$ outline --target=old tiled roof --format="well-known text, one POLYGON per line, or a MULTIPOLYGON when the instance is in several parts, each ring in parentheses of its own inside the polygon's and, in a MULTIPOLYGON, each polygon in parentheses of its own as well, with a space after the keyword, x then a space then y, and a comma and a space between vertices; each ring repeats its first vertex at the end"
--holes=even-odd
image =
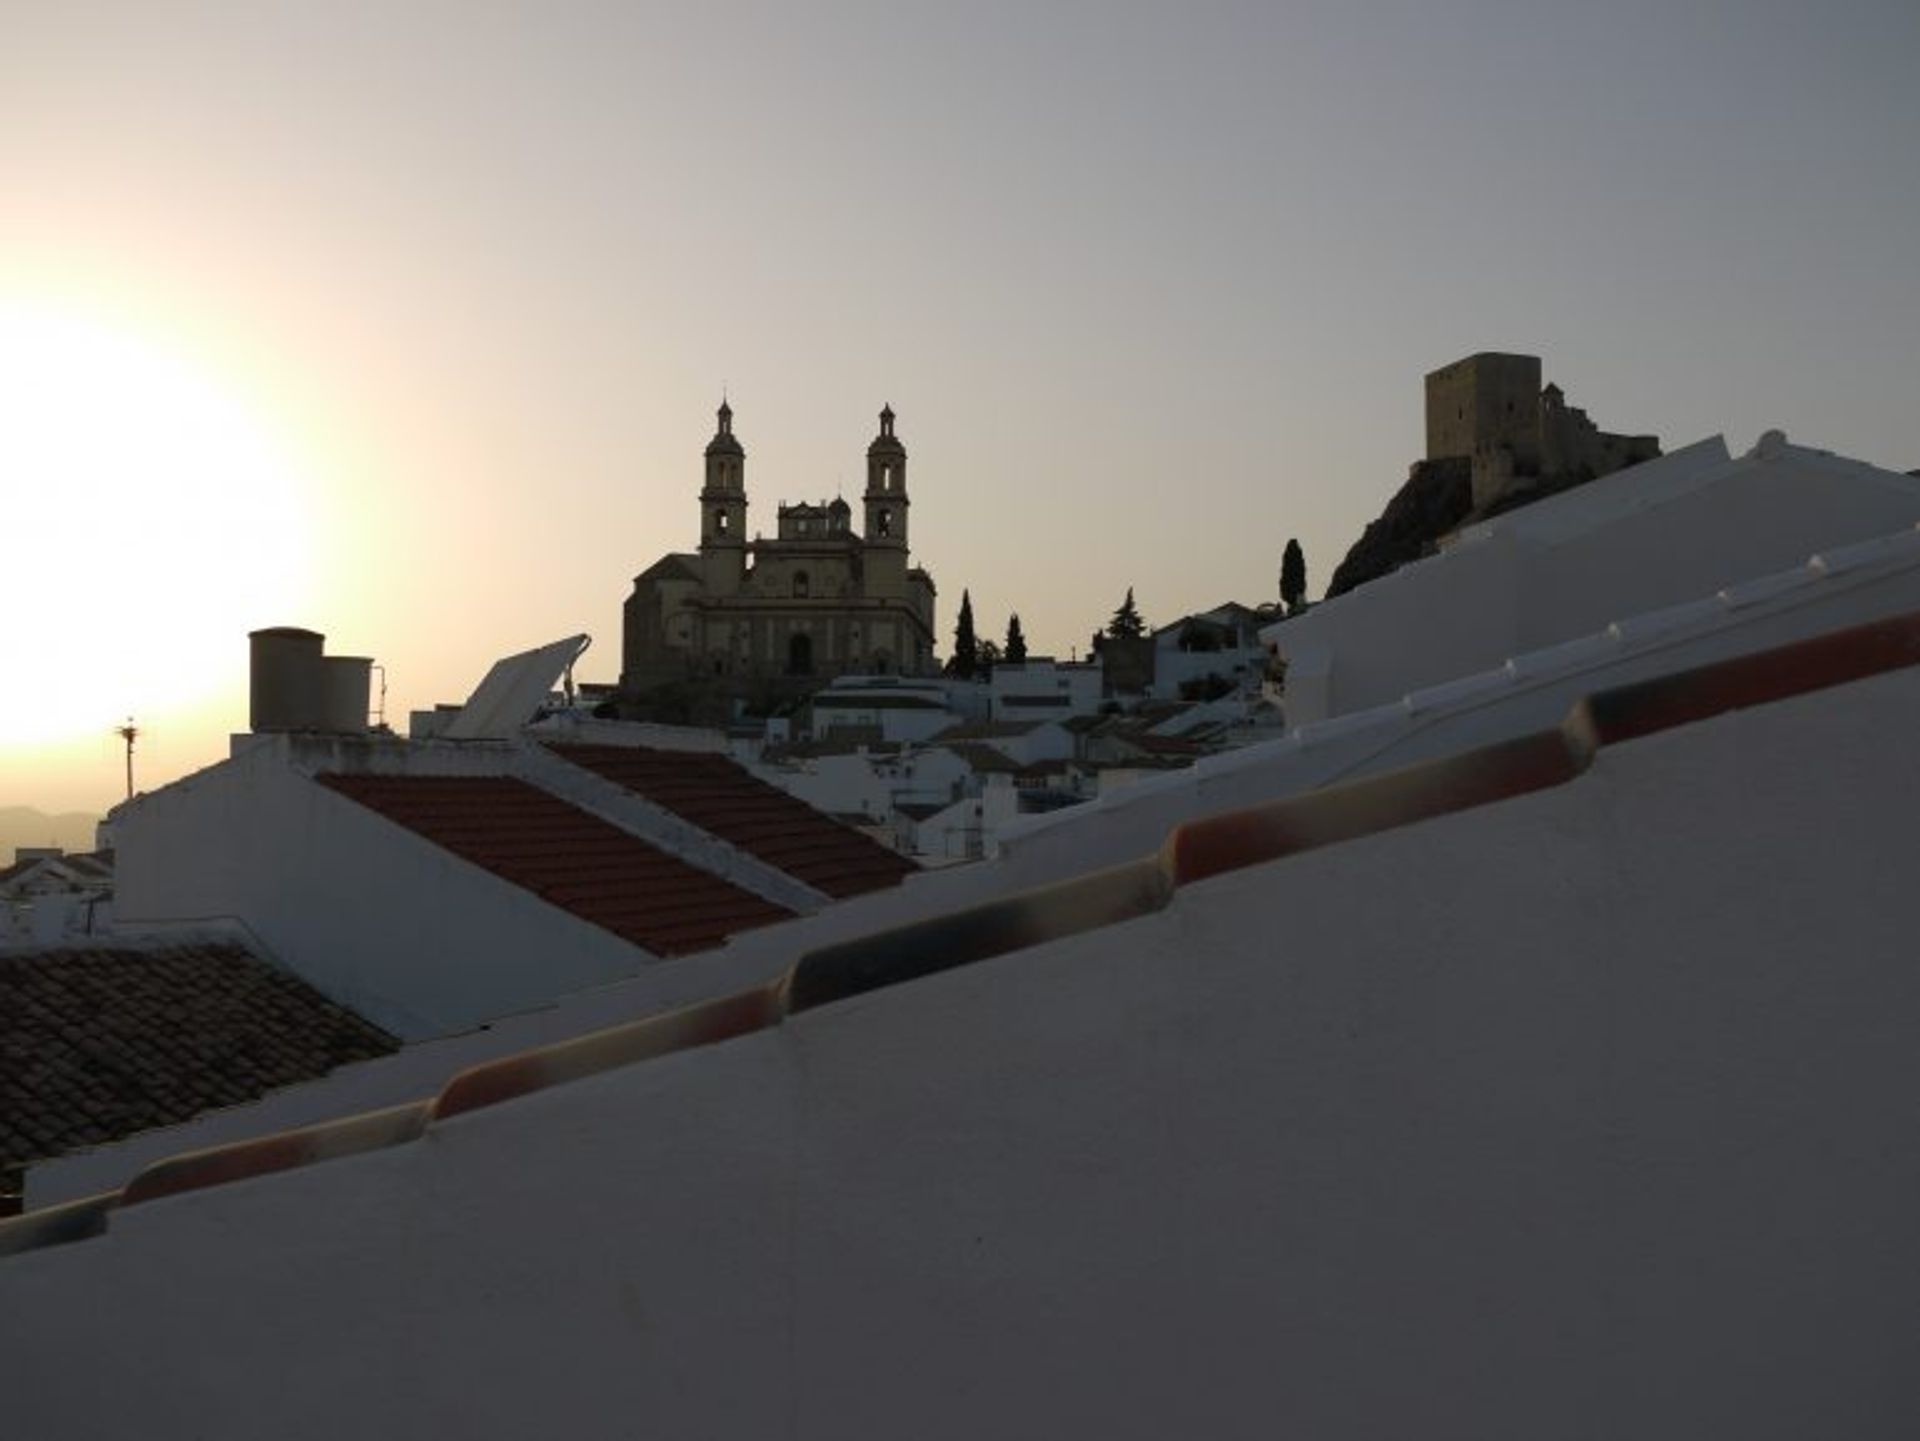
POLYGON ((908 693, 893 693, 848 690, 836 693, 824 692, 815 696, 811 703, 814 710, 854 710, 909 709, 942 710, 947 708, 939 701, 925 696, 908 693))
POLYGON ((698 556, 690 553, 667 553, 637 576, 637 580, 674 578, 698 581, 702 579, 698 556))
POLYGON ((619 746, 558 745, 551 747, 561 757, 622 786, 831 897, 842 898, 893 886, 918 869, 911 861, 758 778, 724 756, 619 746))
POLYGON ((56 948, 0 955, 0 1166, 17 1165, 186 1120, 204 1110, 248 1102, 277 1087, 316 1079, 341 1064, 391 1053, 399 1042, 304 984, 231 943, 197 943, 158 948, 56 948))
POLYGON ((960 758, 976 773, 1018 774, 1025 766, 989 744, 974 741, 936 739, 930 744, 949 751, 960 758))
POLYGON ((1156 755, 1196 757, 1207 752, 1207 747, 1193 740, 1183 737, 1164 736, 1147 731, 1126 734, 1121 738, 1125 744, 1156 755))
POLYGON ((330 774, 316 777, 321 783, 479 866, 658 955, 675 955, 709 949, 737 932, 784 919, 792 913, 515 777, 386 776, 330 774))
POLYGON ((1030 720, 1014 722, 973 722, 947 728, 931 738, 929 744, 944 744, 951 741, 963 741, 1004 739, 1028 735, 1046 722, 1030 720))
POLYGON ((18 860, 0 868, 0 885, 21 877, 45 863, 47 858, 43 857, 31 857, 26 859, 18 860))

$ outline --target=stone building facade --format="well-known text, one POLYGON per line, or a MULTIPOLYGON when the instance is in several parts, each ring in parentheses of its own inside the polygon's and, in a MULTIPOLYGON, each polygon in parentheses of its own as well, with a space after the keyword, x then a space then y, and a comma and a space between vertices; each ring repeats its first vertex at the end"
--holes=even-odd
POLYGON ((880 431, 868 448, 862 529, 856 533, 846 500, 778 506, 775 537, 748 539, 744 448, 733 431, 733 410, 723 401, 715 434, 705 449, 698 552, 668 554, 638 575, 624 607, 621 694, 629 708, 644 710, 646 697, 667 687, 713 699, 773 701, 810 692, 839 674, 924 674, 934 672, 934 583, 926 571, 909 565, 907 458, 890 406, 880 412, 880 431))
POLYGON ((1658 437, 1601 432, 1583 409, 1566 406, 1563 390, 1552 384, 1541 387, 1541 361, 1537 356, 1484 352, 1458 360, 1425 376, 1427 461, 1467 458, 1472 466, 1472 504, 1476 510, 1543 482, 1588 480, 1660 455, 1658 437))

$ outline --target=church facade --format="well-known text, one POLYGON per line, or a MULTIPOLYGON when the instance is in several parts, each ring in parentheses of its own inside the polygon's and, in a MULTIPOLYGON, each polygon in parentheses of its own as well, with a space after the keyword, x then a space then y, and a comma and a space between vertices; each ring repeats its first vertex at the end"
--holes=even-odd
POLYGON ((776 535, 748 539, 744 448, 733 430, 733 411, 723 400, 715 434, 705 449, 698 552, 671 552, 637 575, 623 611, 622 698, 642 710, 648 696, 665 690, 720 699, 776 700, 807 693, 839 674, 922 674, 934 671, 934 583, 925 570, 910 566, 906 456, 890 406, 879 414, 879 433, 868 447, 862 529, 856 533, 846 500, 778 506, 776 535))

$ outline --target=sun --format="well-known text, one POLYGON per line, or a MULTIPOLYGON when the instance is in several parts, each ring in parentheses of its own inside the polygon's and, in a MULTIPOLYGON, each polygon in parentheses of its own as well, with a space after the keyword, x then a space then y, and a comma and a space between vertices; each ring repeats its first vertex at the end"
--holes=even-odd
POLYGON ((193 709, 244 671, 245 631, 299 614, 308 588, 307 491, 284 446, 232 391, 167 347, 84 316, 0 299, 0 631, 0 746, 31 746, 104 730, 131 713, 145 720, 193 709))

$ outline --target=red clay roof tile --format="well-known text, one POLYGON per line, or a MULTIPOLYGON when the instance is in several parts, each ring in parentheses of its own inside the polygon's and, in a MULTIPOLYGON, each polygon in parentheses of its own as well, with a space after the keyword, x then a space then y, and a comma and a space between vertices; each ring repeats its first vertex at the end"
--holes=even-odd
POLYGON ((321 783, 473 863, 658 955, 674 955, 709 949, 736 932, 784 919, 791 913, 519 779, 510 777, 405 777, 329 774, 316 777, 321 783))
POLYGON ((917 869, 911 861, 751 774, 727 757, 709 753, 672 752, 640 747, 565 744, 550 747, 559 757, 620 785, 836 900, 893 886, 917 869))

